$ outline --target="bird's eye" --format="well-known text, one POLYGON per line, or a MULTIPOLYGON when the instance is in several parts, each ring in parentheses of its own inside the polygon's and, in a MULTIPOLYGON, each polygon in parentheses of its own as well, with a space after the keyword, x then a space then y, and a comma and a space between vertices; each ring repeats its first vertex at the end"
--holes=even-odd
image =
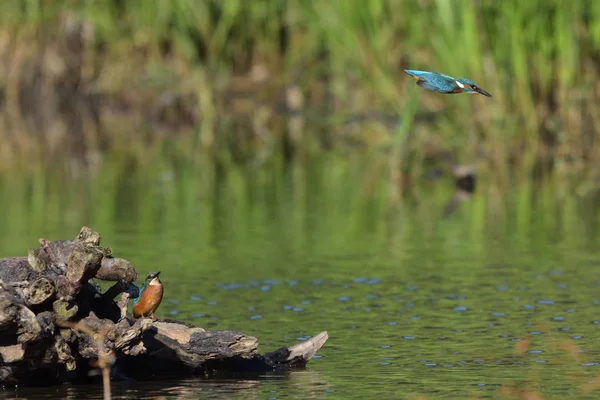
POLYGON ((472 89, 476 89, 478 87, 474 84, 472 84, 470 85, 472 89))

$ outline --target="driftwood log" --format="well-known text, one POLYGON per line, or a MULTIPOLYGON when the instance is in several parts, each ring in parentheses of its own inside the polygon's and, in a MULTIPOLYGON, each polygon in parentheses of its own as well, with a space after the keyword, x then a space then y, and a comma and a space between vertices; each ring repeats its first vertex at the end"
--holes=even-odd
POLYGON ((144 379, 183 374, 258 373, 269 371, 283 371, 304 367, 308 361, 324 344, 328 337, 324 331, 304 342, 261 355, 257 352, 258 340, 254 337, 234 331, 208 331, 196 326, 172 320, 132 319, 126 316, 128 298, 137 295, 139 289, 134 283, 138 275, 128 260, 113 257, 111 249, 100 246, 100 234, 84 226, 74 240, 49 241, 40 238, 40 248, 29 251, 27 257, 0 258, 0 382, 4 385, 46 385, 92 379, 100 356, 110 355, 112 362, 111 374, 113 378, 144 379), (103 293, 91 278, 112 281, 116 283, 103 293))

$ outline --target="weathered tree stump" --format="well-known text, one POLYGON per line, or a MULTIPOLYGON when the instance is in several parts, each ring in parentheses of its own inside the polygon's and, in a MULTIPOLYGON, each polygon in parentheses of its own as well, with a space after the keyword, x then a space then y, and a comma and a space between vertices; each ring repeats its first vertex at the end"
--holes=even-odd
POLYGON ((49 241, 40 238, 40 248, 29 251, 27 257, 0 258, 0 382, 4 384, 35 385, 46 385, 72 381, 87 380, 101 361, 111 360, 113 377, 145 379, 176 374, 206 374, 240 372, 255 373, 303 368, 311 357, 323 346, 328 337, 325 331, 302 343, 262 355, 257 352, 258 340, 254 337, 234 331, 206 331, 202 328, 182 322, 169 320, 133 319, 126 317, 127 300, 139 291, 133 282, 137 279, 137 273, 129 261, 113 257, 111 249, 100 246, 100 234, 84 226, 74 240, 49 241), (103 293, 92 283, 91 278, 117 282, 103 293), (114 300, 117 295, 122 295, 118 303, 114 300))

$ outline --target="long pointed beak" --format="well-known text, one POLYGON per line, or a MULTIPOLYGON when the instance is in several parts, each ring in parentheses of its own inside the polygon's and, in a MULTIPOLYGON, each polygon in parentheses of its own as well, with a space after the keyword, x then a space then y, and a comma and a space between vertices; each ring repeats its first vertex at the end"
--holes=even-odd
POLYGON ((155 276, 158 277, 160 275, 161 271, 159 271, 155 273, 155 276))
POLYGON ((491 98, 492 96, 491 94, 482 89, 478 88, 477 88, 474 90, 478 93, 479 93, 483 95, 491 98))

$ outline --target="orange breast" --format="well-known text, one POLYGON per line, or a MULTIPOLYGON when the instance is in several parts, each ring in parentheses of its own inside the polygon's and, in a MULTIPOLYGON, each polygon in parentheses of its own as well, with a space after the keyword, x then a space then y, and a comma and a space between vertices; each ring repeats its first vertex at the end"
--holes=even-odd
POLYGON ((162 300, 163 294, 163 285, 147 285, 140 299, 134 306, 133 310, 133 314, 135 318, 139 318, 143 316, 147 316, 153 314, 160 304, 162 300))

